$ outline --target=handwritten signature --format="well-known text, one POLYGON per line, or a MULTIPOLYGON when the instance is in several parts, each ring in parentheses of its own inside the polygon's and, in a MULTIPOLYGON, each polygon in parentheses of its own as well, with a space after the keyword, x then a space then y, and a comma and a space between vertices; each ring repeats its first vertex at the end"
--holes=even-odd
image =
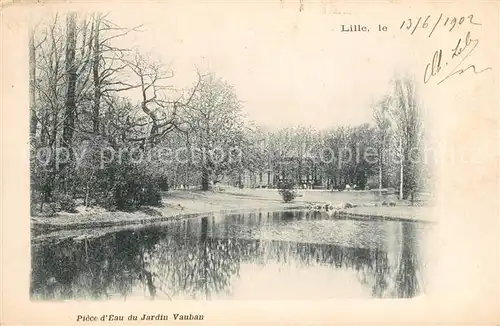
POLYGON ((453 76, 462 74, 470 70, 476 74, 493 69, 489 67, 480 70, 479 71, 473 63, 465 67, 464 61, 472 55, 479 43, 479 39, 472 39, 469 31, 465 37, 458 40, 456 46, 452 49, 451 54, 450 62, 443 60, 443 50, 441 49, 437 50, 433 55, 431 62, 426 65, 424 73, 424 83, 429 82, 433 77, 437 76, 450 64, 455 62, 459 58, 460 60, 449 73, 437 83, 438 85, 453 76))

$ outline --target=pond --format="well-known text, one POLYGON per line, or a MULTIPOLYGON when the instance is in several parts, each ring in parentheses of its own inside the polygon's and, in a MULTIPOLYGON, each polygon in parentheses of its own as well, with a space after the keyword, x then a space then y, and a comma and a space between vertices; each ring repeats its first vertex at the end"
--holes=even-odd
POLYGON ((210 216, 165 223, 93 236, 46 240, 32 244, 31 299, 36 300, 113 300, 150 299, 180 300, 257 299, 304 300, 350 298, 410 298, 425 292, 423 241, 429 226, 415 222, 353 220, 348 218, 333 219, 320 212, 292 210, 277 212, 256 212, 210 216))

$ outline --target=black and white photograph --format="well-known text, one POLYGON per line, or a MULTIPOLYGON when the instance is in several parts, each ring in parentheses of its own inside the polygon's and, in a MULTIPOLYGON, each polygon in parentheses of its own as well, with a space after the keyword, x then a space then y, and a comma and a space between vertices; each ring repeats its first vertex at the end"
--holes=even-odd
MULTIPOLYGON (((223 24, 170 35, 158 27, 158 22, 138 19, 136 25, 108 12, 58 12, 35 23, 29 41, 30 76, 31 212, 32 216, 31 293, 32 300, 102 300, 138 298, 160 300, 387 298, 411 298, 425 293, 426 258, 421 249, 432 223, 426 212, 432 201, 431 188, 432 171, 424 160, 425 133, 424 104, 413 76, 398 70, 380 77, 381 88, 363 89, 356 85, 357 77, 345 82, 349 66, 358 64, 357 59, 344 57, 335 47, 314 43, 298 52, 286 52, 288 60, 281 65, 281 56, 287 50, 279 42, 307 42, 300 33, 293 40, 277 31, 235 26, 234 39, 224 40, 223 24), (220 48, 210 37, 205 40, 187 38, 190 33, 219 35, 220 48)), ((376 65, 367 64, 368 69, 375 73, 376 65)))
POLYGON ((498 111, 498 19, 497 5, 464 6, 430 3, 419 5, 293 0, 166 3, 66 4, 33 4, 30 10, 5 18, 3 34, 12 44, 2 50, 2 147, 2 287, 7 324, 62 324, 203 322, 217 325, 250 324, 415 323, 489 324, 496 310, 498 277, 498 111))

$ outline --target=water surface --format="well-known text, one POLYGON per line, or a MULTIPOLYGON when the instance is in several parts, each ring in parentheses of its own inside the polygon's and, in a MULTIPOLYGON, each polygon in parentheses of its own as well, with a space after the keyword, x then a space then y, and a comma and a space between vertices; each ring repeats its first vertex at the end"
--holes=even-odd
POLYGON ((336 298, 408 298, 421 294, 425 289, 422 244, 428 226, 413 222, 342 220, 331 219, 318 212, 300 211, 282 212, 259 212, 223 215, 191 219, 132 230, 124 230, 97 236, 46 240, 32 244, 31 298, 38 300, 49 300, 170 299, 275 299, 308 300, 336 298))

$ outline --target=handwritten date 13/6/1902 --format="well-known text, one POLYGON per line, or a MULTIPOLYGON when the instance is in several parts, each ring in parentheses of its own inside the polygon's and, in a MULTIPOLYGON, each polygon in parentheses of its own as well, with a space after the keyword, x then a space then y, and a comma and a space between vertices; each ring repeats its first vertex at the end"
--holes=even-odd
POLYGON ((478 68, 473 64, 468 64, 464 62, 470 57, 477 47, 479 43, 479 39, 475 39, 471 38, 471 32, 469 31, 464 38, 461 37, 451 51, 451 55, 447 52, 443 58, 443 50, 441 49, 437 50, 433 55, 431 62, 426 65, 424 73, 424 83, 428 83, 433 77, 436 77, 444 71, 448 70, 450 72, 437 82, 438 85, 455 75, 461 75, 469 70, 476 74, 478 74, 491 69, 491 67, 482 68, 478 68), (450 70, 446 69, 449 65, 455 67, 450 70))
POLYGON ((400 30, 404 30, 411 31, 409 35, 413 35, 417 29, 428 30, 429 32, 427 36, 430 38, 432 36, 436 29, 440 29, 443 28, 449 32, 456 30, 460 27, 468 26, 472 26, 476 25, 481 26, 481 23, 477 22, 473 14, 467 16, 453 17, 445 17, 442 13, 436 18, 430 15, 425 17, 421 16, 416 19, 409 18, 404 20, 400 26, 400 30))

